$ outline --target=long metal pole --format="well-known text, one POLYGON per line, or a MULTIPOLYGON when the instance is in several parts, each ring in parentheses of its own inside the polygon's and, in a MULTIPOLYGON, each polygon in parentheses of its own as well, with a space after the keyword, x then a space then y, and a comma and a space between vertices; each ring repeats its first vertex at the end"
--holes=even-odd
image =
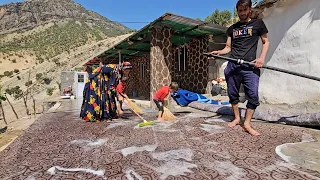
POLYGON ((121 66, 121 51, 119 51, 118 55, 119 53, 119 66, 121 66))
MULTIPOLYGON (((263 65, 262 68, 268 69, 285 73, 297 76, 302 77, 313 80, 320 81, 320 78, 318 77, 313 76, 295 72, 279 68, 266 65, 263 65)), ((216 55, 209 53, 202 53, 207 56, 212 57, 223 59, 229 61, 234 62, 238 64, 248 64, 254 67, 255 63, 246 61, 241 59, 236 59, 228 57, 227 57, 216 55)))
MULTIPOLYGON (((121 66, 121 51, 119 51, 119 69, 121 66)), ((118 83, 122 82, 121 81, 121 80, 120 78, 118 83)))

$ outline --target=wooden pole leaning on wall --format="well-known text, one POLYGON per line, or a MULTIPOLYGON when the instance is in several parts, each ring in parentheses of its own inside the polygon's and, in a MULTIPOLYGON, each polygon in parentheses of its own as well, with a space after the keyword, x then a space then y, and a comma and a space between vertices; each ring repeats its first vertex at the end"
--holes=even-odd
POLYGON ((13 106, 8 98, 6 94, 5 95, 6 99, 10 106, 15 115, 15 116, 18 121, 19 118, 13 106))

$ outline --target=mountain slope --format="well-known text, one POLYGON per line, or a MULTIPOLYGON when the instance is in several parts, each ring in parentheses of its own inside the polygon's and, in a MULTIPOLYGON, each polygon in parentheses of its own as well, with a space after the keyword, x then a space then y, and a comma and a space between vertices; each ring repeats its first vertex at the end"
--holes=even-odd
POLYGON ((81 5, 70 0, 31 0, 23 2, 12 3, 0 6, 0 32, 4 32, 6 33, 12 31, 29 29, 44 23, 54 20, 60 21, 69 19, 83 21, 89 24, 100 26, 102 28, 111 32, 118 33, 127 33, 130 29, 126 27, 121 24, 113 22, 106 18, 92 11, 87 10, 81 5))
POLYGON ((70 53, 74 48, 90 43, 100 41, 108 37, 114 37, 131 32, 131 30, 121 24, 113 22, 106 18, 94 12, 86 10, 84 7, 70 0, 31 0, 23 2, 6 4, 0 7, 0 58, 15 64, 19 59, 27 57, 29 58, 28 62, 22 62, 28 66, 31 63, 39 64, 64 52, 70 53))

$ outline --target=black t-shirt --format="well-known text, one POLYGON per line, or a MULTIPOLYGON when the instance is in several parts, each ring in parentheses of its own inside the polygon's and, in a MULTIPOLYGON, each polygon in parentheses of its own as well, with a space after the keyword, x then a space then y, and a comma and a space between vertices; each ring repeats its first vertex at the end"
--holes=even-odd
POLYGON ((256 19, 252 19, 248 22, 238 22, 229 27, 227 31, 227 35, 231 37, 232 41, 231 42, 231 57, 238 59, 242 59, 244 60, 251 61, 256 59, 257 46, 261 35, 268 33, 268 30, 263 21, 264 20, 256 19))

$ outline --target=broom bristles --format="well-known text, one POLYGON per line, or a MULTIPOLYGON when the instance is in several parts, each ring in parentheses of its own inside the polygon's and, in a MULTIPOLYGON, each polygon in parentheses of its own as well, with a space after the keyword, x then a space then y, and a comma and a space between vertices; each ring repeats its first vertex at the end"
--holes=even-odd
POLYGON ((167 121, 172 120, 176 120, 176 118, 170 111, 170 110, 165 107, 164 106, 164 110, 163 117, 162 115, 163 120, 167 121))
POLYGON ((129 99, 127 99, 128 103, 128 106, 132 107, 130 108, 133 109, 136 113, 140 114, 143 114, 143 112, 141 108, 129 99))

